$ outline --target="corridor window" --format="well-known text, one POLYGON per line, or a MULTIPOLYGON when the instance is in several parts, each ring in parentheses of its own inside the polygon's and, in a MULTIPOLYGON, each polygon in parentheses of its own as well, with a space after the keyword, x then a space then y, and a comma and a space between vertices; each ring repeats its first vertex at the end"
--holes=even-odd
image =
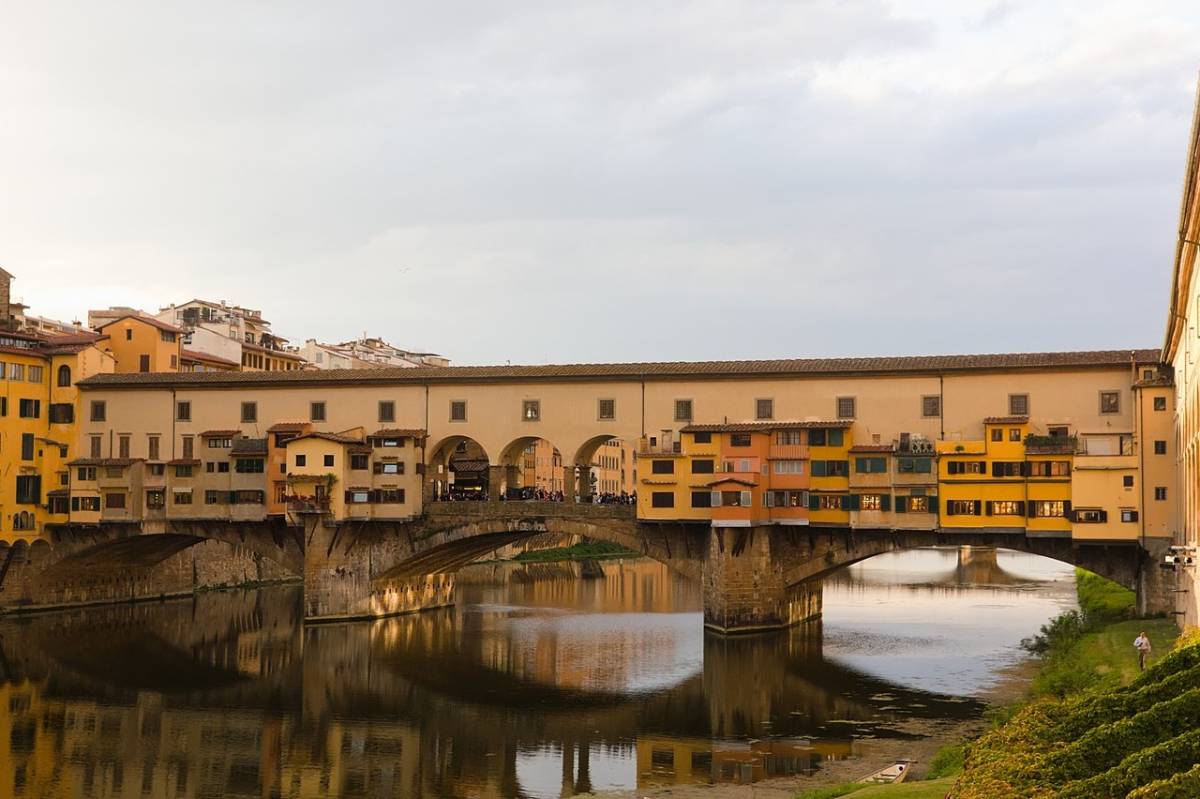
POLYGON ((761 398, 756 400, 756 419, 761 420, 769 420, 773 418, 774 412, 773 399, 767 398, 761 398))
POLYGON ((836 402, 837 418, 842 419, 853 419, 856 415, 856 398, 852 397, 839 397, 836 402))
POLYGON ((395 405, 394 401, 378 401, 378 422, 395 422, 395 405))
POLYGON ((257 421, 257 402, 241 402, 241 421, 244 423, 253 423, 257 421))
POLYGON ((651 506, 654 508, 674 508, 674 492, 653 492, 651 496, 651 506))
POLYGON ((691 399, 676 399, 674 403, 674 421, 690 422, 693 418, 693 403, 691 399))
POLYGON ((449 406, 449 418, 451 422, 463 422, 467 421, 467 402, 464 400, 451 400, 449 406))
POLYGON ((597 414, 599 420, 611 420, 615 419, 615 399, 599 399, 597 414))
POLYGON ((1117 391, 1102 391, 1100 394, 1100 414, 1116 414, 1120 412, 1120 393, 1117 391))
POLYGON ((1009 394, 1009 416, 1028 416, 1029 412, 1029 394, 1009 394))
POLYGON ((540 420, 540 400, 524 400, 522 407, 522 418, 524 421, 535 422, 540 420))
POLYGON ((314 401, 310 403, 310 420, 314 422, 322 422, 326 421, 326 403, 323 401, 314 401))
POLYGON ((933 417, 937 417, 941 415, 941 397, 937 395, 922 396, 922 416, 928 418, 933 417))

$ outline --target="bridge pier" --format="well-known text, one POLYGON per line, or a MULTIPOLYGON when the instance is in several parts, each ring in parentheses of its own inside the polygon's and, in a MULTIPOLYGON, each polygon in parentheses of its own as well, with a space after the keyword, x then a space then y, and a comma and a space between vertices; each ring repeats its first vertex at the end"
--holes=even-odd
POLYGON ((704 622, 706 627, 727 634, 779 629, 820 617, 822 604, 822 590, 819 582, 787 584, 784 567, 785 558, 777 557, 773 527, 714 527, 710 532, 708 553, 703 570, 704 622))

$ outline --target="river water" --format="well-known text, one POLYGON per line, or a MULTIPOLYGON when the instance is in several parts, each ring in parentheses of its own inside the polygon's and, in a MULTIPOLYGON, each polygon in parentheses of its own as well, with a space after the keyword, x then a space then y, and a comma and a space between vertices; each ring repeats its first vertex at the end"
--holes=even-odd
POLYGON ((703 632, 699 588, 673 577, 659 564, 645 560, 539 565, 483 564, 459 573, 457 609, 354 624, 304 627, 298 588, 203 594, 188 600, 78 610, 0 621, 0 797, 239 796, 565 797, 592 790, 648 788, 673 784, 744 782, 813 771, 886 742, 903 746, 935 725, 979 717, 984 707, 979 699, 1020 656, 1018 641, 1075 601, 1071 569, 1030 555, 976 550, 933 550, 881 556, 848 569, 826 583, 824 622, 773 635, 722 638, 703 632))

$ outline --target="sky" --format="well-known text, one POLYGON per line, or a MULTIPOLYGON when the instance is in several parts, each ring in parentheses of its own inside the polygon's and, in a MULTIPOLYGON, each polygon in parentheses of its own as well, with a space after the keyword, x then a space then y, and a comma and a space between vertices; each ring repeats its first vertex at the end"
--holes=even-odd
POLYGON ((401 2, 68 2, 7 3, 0 26, 0 265, 16 276, 13 291, 36 315, 85 320, 87 308, 126 304, 150 310, 197 296, 260 308, 281 336, 339 342, 369 332, 404 348, 439 351, 461 364, 805 357, 1157 347, 1163 340, 1186 145, 1200 67, 1200 15, 1189 0, 998 0, 814 0, 401 2))

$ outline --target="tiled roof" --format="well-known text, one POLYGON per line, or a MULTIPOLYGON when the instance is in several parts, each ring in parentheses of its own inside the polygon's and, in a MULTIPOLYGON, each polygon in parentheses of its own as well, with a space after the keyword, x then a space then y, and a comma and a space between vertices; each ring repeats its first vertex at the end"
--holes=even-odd
POLYGON ((173 466, 195 466, 200 465, 201 461, 198 459, 193 459, 180 458, 167 461, 167 464, 173 466))
POLYGON ((142 459, 124 458, 81 458, 72 460, 67 462, 67 466, 129 466, 140 461, 142 459))
POLYGON ((757 486, 757 482, 735 477, 720 477, 709 482, 708 486, 713 486, 732 483, 749 486, 757 486))
POLYGON ((995 417, 987 417, 983 420, 985 424, 1001 425, 1006 424, 1026 424, 1029 420, 1029 416, 997 416, 995 417))
POLYGON ((395 438, 408 437, 419 438, 424 436, 426 431, 422 429, 383 428, 381 428, 370 435, 374 438, 395 438))
POLYGON ((271 433, 278 432, 302 432, 310 426, 310 422, 278 422, 269 427, 266 431, 271 433))
POLYGON ((806 429, 846 429, 852 426, 854 420, 826 421, 774 421, 726 423, 722 424, 689 424, 680 429, 682 433, 711 432, 716 433, 725 432, 769 432, 781 430, 806 429))
POLYGON ((316 431, 303 434, 293 439, 289 440, 289 444, 293 442, 308 439, 319 439, 341 444, 355 444, 360 445, 364 443, 363 439, 340 434, 316 431))
POLYGON ((242 455, 267 454, 267 440, 264 438, 240 438, 233 441, 231 449, 231 453, 235 455, 242 455))
POLYGON ((380 385, 411 383, 463 383, 508 380, 661 380, 681 378, 725 379, 746 376, 804 377, 837 375, 860 376, 884 374, 932 374, 977 371, 1014 371, 1051 369, 1128 367, 1131 362, 1158 363, 1159 350, 1143 349, 1077 352, 964 355, 687 362, 653 362, 510 366, 400 367, 363 370, 302 370, 275 372, 228 372, 130 373, 97 375, 80 382, 83 387, 212 386, 339 384, 380 385))
POLYGON ((237 429, 216 429, 205 431, 198 435, 202 438, 227 438, 241 435, 241 431, 237 429))
POLYGON ((239 368, 240 364, 234 361, 206 353, 185 348, 181 348, 181 355, 182 359, 189 360, 201 361, 226 365, 233 368, 239 368))
POLYGON ((852 453, 889 453, 893 451, 895 445, 889 444, 861 444, 850 447, 848 451, 852 453))
POLYGON ((125 314, 99 327, 100 331, 127 319, 131 319, 139 321, 164 331, 181 334, 185 332, 182 328, 172 325, 150 316, 138 314, 125 314))

